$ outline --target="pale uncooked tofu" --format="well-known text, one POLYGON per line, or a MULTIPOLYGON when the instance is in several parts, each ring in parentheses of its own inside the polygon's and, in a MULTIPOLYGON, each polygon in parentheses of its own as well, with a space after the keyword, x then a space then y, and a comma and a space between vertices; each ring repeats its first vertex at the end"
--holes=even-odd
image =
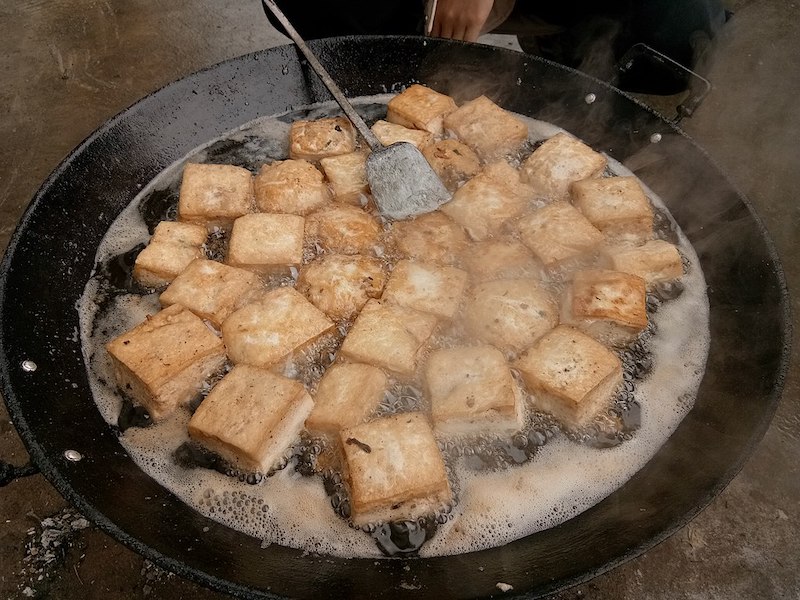
POLYGON ((383 230, 378 220, 361 208, 344 204, 333 204, 309 215, 306 219, 305 232, 306 240, 309 245, 318 244, 324 251, 342 254, 372 254, 383 230))
POLYGON ((656 239, 647 242, 640 246, 611 246, 603 248, 603 257, 606 264, 612 269, 636 275, 644 279, 649 289, 659 283, 679 279, 683 274, 683 264, 681 256, 676 246, 664 240, 656 239))
POLYGON ((574 182, 570 189, 573 204, 581 211, 584 216, 610 240, 627 241, 641 243, 651 238, 653 234, 653 210, 636 177, 604 177, 581 180, 574 182))
POLYGON ((480 159, 470 147, 455 139, 447 139, 432 142, 421 148, 422 153, 449 191, 453 192, 465 182, 476 175, 481 169, 480 159))
POLYGON ((340 348, 340 355, 350 361, 370 364, 387 370, 402 377, 412 377, 416 371, 419 355, 425 343, 435 331, 438 320, 435 316, 405 307, 381 302, 376 300, 369 300, 361 311, 340 348))
POLYGON ((168 416, 179 406, 188 404, 199 391, 207 377, 220 368, 225 361, 225 349, 220 339, 209 330, 202 320, 187 309, 178 304, 160 311, 132 329, 109 342, 106 347, 113 361, 115 375, 119 388, 136 403, 146 408, 153 419, 158 420, 168 416))
POLYGON ((328 203, 332 196, 322 174, 314 165, 304 160, 285 160, 263 165, 255 179, 255 197, 259 211, 267 213, 288 213, 304 216, 328 203))
POLYGON ((180 221, 201 224, 210 230, 217 226, 227 229, 235 218, 254 211, 254 191, 252 174, 246 169, 232 165, 200 164, 189 163, 184 168, 178 204, 178 217, 180 221))
POLYGON ((320 310, 336 322, 353 318, 370 298, 379 298, 383 290, 386 280, 382 262, 378 259, 364 256, 329 254, 320 257, 300 269, 296 288, 303 294, 320 310))
POLYGON ((469 273, 473 282, 489 281, 503 279, 518 279, 522 278, 543 279, 544 275, 543 265, 524 244, 510 240, 488 240, 471 244, 462 255, 462 260, 464 267, 469 273))
POLYGON ((509 353, 519 353, 532 346, 534 342, 558 324, 558 306, 556 300, 540 281, 533 279, 509 279, 490 281, 478 284, 468 293, 464 311, 467 330, 476 338, 509 353))
POLYGON ((492 434, 501 436, 512 435, 525 427, 527 415, 525 402, 518 386, 502 353, 492 346, 440 348, 431 354, 425 366, 425 382, 431 405, 431 413, 435 432, 447 435, 473 435, 492 434))
POLYGON ((302 383, 270 372, 264 369, 247 365, 237 365, 217 383, 195 412, 188 424, 188 431, 191 438, 210 450, 220 455, 235 467, 246 472, 267 473, 280 462, 295 440, 299 439, 304 421, 312 409, 314 403, 302 383))
POLYGON ((460 307, 466 286, 468 276, 466 272, 458 268, 406 260, 401 260, 396 263, 384 289, 383 300, 444 318, 452 318, 460 307))
POLYGON ((370 523, 411 520, 435 513, 453 500, 443 459, 430 425, 422 413, 406 413, 381 418, 343 430, 340 434, 350 495, 351 519, 355 527, 370 523))
POLYGON ((557 201, 541 207, 518 221, 517 226, 522 242, 530 248, 547 269, 570 266, 594 252, 604 241, 604 235, 595 227, 573 206, 566 202, 557 201))
POLYGON ((417 129, 413 129, 383 120, 377 120, 370 129, 384 146, 389 146, 398 142, 406 142, 420 148, 429 143, 433 140, 433 134, 427 131, 417 129))
POLYGON ((560 325, 543 337, 513 365, 520 373, 531 394, 532 408, 553 414, 566 428, 574 429, 585 425, 603 411, 610 407, 616 393, 622 382, 622 365, 616 355, 591 337, 570 326, 560 325))
POLYGON ((438 136, 443 133, 443 117, 457 108, 454 100, 450 97, 418 84, 414 84, 390 100, 387 106, 387 121, 410 128, 423 130, 438 136))
POLYGON ((322 158, 320 163, 333 191, 334 197, 338 202, 358 203, 363 196, 369 193, 369 186, 366 174, 366 152, 352 152, 347 154, 322 158))
POLYGON ((305 225, 305 219, 299 215, 286 214, 255 213, 241 217, 234 221, 225 261, 229 265, 265 274, 285 270, 292 266, 297 266, 302 262, 305 225))
POLYGON ((528 129, 525 122, 499 106, 483 95, 466 103, 445 117, 444 122, 445 130, 453 132, 457 138, 473 149, 486 162, 516 153, 528 138, 528 129))
POLYGON ((424 260, 436 264, 451 265, 456 262, 461 254, 468 246, 469 240, 462 227, 440 211, 427 213, 410 220, 393 223, 390 238, 399 255, 405 258, 424 260))
POLYGON ((139 254, 136 259, 133 271, 133 276, 138 282, 147 287, 158 287, 168 284, 196 258, 202 258, 204 254, 202 247, 206 240, 208 231, 204 226, 195 224, 169 221, 162 221, 156 227, 149 243, 139 254))
POLYGON ((549 201, 569 199, 569 186, 575 181, 600 176, 606 168, 607 160, 603 154, 594 151, 588 145, 565 133, 558 133, 547 140, 530 155, 522 164, 523 178, 534 188, 536 195, 549 201))
POLYGON ((290 140, 289 155, 291 159, 302 159, 312 161, 318 161, 324 158, 334 156, 351 153, 356 150, 355 130, 349 120, 344 117, 335 117, 308 121, 293 121, 290 131, 290 140))
POLYGON ((575 272, 563 295, 561 310, 561 323, 574 326, 606 345, 619 346, 631 343, 647 327, 646 296, 646 283, 641 277, 617 271, 594 269, 575 272))
POLYGON ((338 363, 331 366, 325 373, 320 381, 314 398, 315 402, 314 408, 306 420, 306 428, 312 435, 325 435, 338 438, 338 434, 342 429, 365 423, 378 407, 388 387, 387 377, 382 370, 372 365, 353 363, 338 363))
POLYGON ((248 364, 261 367, 281 367, 297 353, 334 328, 334 323, 294 288, 281 287, 268 292, 260 299, 244 306, 229 316, 222 325, 222 335, 230 360, 236 364, 248 364))
POLYGON ((253 293, 260 289, 261 282, 257 274, 245 269, 241 269, 206 259, 196 259, 181 273, 175 278, 159 297, 160 302, 164 307, 180 303, 200 317, 209 321, 217 327, 253 293))

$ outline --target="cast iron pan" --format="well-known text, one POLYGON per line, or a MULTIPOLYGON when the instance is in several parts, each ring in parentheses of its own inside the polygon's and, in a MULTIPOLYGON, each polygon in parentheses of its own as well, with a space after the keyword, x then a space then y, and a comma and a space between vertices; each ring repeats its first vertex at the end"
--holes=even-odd
POLYGON ((259 541, 201 517, 152 480, 131 461, 93 404, 80 347, 76 303, 93 268, 96 247, 112 220, 149 180, 190 150, 247 121, 329 98, 289 45, 230 60, 169 85, 112 119, 71 154, 47 180, 25 213, 7 251, 0 276, 0 350, 3 391, 10 413, 36 464, 67 500, 110 534, 163 567, 207 585, 239 596, 463 598, 498 594, 497 581, 513 585, 513 594, 539 596, 590 578, 650 548, 686 523, 733 478, 766 430, 778 402, 788 360, 789 320, 786 286, 772 243, 748 204, 700 148, 675 129, 608 86, 557 65, 525 55, 487 47, 407 36, 327 39, 312 45, 350 97, 386 92, 418 80, 463 101, 483 92, 509 109, 556 123, 629 166, 663 198, 696 248, 709 284, 712 327, 710 357, 695 407, 652 461, 621 489, 591 509, 561 525, 499 548, 465 555, 432 559, 345 560, 313 555, 274 545, 262 550, 259 541), (78 450, 85 458, 72 463, 63 456, 66 449, 78 450), (22 368, 23 361, 32 360, 38 367, 33 373, 22 368), (650 142, 654 132, 662 135, 659 143, 650 142))

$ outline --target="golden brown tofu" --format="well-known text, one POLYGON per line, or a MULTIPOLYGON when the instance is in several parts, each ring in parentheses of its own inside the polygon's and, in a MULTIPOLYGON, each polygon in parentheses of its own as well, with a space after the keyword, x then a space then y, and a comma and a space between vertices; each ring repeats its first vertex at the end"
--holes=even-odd
POLYGON ((161 304, 166 307, 175 304, 181 304, 200 317, 209 321, 217 327, 243 302, 253 293, 261 287, 260 279, 255 273, 206 259, 196 259, 181 273, 175 278, 159 297, 161 304))
POLYGON ((381 143, 386 146, 399 142, 406 142, 420 148, 429 143, 433 140, 433 134, 429 132, 410 128, 383 120, 379 120, 370 128, 381 143))
POLYGON ((299 159, 313 161, 318 161, 324 158, 355 152, 356 142, 354 127, 346 117, 321 118, 313 121, 293 121, 290 131, 290 140, 289 155, 291 159, 299 159))
POLYGON ((532 408, 553 414, 567 428, 574 429, 585 425, 600 413, 611 405, 614 395, 622 382, 622 366, 620 360, 607 348, 592 338, 572 327, 560 325, 542 338, 513 365, 519 370, 531 394, 532 408))
POLYGON ((366 153, 360 152, 353 152, 346 154, 322 158, 320 163, 333 191, 334 196, 337 201, 354 204, 359 202, 360 198, 369 193, 369 185, 367 179, 365 167, 366 163, 366 153))
POLYGON ((551 201, 569 199, 569 186, 575 181, 600 176, 606 168, 607 160, 605 156, 593 150, 584 143, 565 133, 559 133, 547 140, 528 157, 522 164, 523 179, 533 187, 537 196, 551 201))
POLYGON ((357 207, 343 204, 336 204, 324 208, 306 217, 305 233, 307 245, 318 244, 324 251, 342 254, 371 254, 378 244, 382 229, 377 219, 362 209, 357 207))
POLYGON ((443 133, 442 121, 445 116, 455 109, 456 105, 452 98, 419 84, 413 84, 389 101, 387 108, 387 121, 410 128, 423 130, 439 136, 443 133))
POLYGON ((425 260, 432 263, 444 265, 452 265, 457 261, 459 256, 468 245, 468 239, 462 227, 441 212, 437 211, 428 213, 407 221, 399 221, 394 223, 390 235, 391 240, 398 253, 405 258, 425 260))
POLYGON ((313 400, 301 383, 272 373, 264 369, 247 365, 237 365, 217 383, 195 412, 188 424, 188 431, 191 438, 210 450, 220 455, 235 467, 248 472, 268 473, 284 456, 294 441, 298 440, 305 420, 313 406, 313 400))
POLYGON ((542 279, 544 275, 543 265, 523 243, 507 240, 488 240, 471 244, 462 255, 462 261, 473 282, 489 281, 503 279, 542 279))
POLYGON ((170 415, 178 406, 187 404, 197 394, 206 378, 222 366, 225 360, 225 350, 221 340, 209 330, 202 320, 187 309, 178 304, 160 311, 129 331, 117 337, 106 345, 113 362, 115 375, 119 388, 136 403, 146 408, 155 421, 170 415))
POLYGON ((255 196, 259 211, 267 213, 288 213, 304 216, 330 202, 331 194, 322 174, 315 166, 304 160, 286 160, 263 165, 255 179, 255 196))
POLYGON ((469 179, 475 176, 481 169, 480 160, 473 150, 458 140, 447 139, 430 143, 421 148, 422 153, 449 191, 453 192, 469 179))
POLYGON ((287 269, 292 266, 298 266, 302 261, 305 224, 305 219, 299 215, 257 213, 243 216, 234 221, 225 262, 232 266, 250 270, 260 273, 270 273, 287 269))
POLYGON ((334 323, 330 320, 301 294, 293 288, 281 287, 268 292, 260 299, 244 306, 229 316, 222 325, 222 335, 230 360, 236 364, 248 364, 261 367, 281 367, 297 353, 333 329, 334 323))
POLYGON ((369 523, 416 519, 434 513, 453 501, 443 459, 428 421, 421 413, 405 413, 377 419, 342 431, 340 435, 341 445, 344 450, 345 468, 350 491, 351 519, 355 526, 361 526, 369 523))
POLYGON ((653 210, 636 177, 606 177, 575 181, 570 188, 573 203, 591 223, 603 233, 607 239, 640 243, 653 237, 653 210))
POLYGON ((655 284, 680 278, 683 274, 683 265, 681 256, 676 246, 666 241, 658 239, 651 240, 640 246, 612 246, 603 248, 603 257, 606 264, 612 269, 639 276, 645 280, 648 288, 652 288, 655 284))
POLYGON ((469 146, 486 162, 516 153, 528 138, 528 127, 522 120, 500 107, 485 96, 481 96, 466 103, 445 117, 444 122, 445 130, 453 132, 457 138, 469 146))
POLYGON ((234 219, 253 211, 254 198, 253 177, 247 169, 231 165, 199 164, 189 163, 184 168, 178 206, 178 217, 180 221, 201 224, 210 230, 217 226, 227 229, 234 219))
POLYGON ((453 267, 436 265, 406 260, 401 260, 396 263, 386 285, 382 298, 386 301, 444 318, 452 318, 459 309, 467 282, 467 272, 453 267))
POLYGON ((150 242, 139 254, 136 259, 133 274, 134 278, 146 287, 158 287, 168 284, 194 260, 204 256, 202 245, 206 242, 207 232, 205 227, 200 225, 180 222, 162 221, 156 227, 150 242))

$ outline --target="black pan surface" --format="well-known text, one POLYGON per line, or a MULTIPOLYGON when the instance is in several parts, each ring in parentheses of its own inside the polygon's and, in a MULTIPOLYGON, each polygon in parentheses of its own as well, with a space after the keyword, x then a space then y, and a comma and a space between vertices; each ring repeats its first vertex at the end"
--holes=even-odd
POLYGON ((772 243, 751 207, 700 148, 673 127, 603 83, 534 57, 488 47, 405 36, 328 39, 312 44, 349 97, 385 93, 419 80, 462 101, 483 93, 511 110, 555 123, 632 168, 664 200, 698 252, 709 286, 712 336, 708 365, 695 407, 655 457, 623 487, 590 510, 561 525, 499 548, 465 555, 432 559, 342 560, 272 545, 262 550, 258 541, 200 516, 147 476, 132 462, 98 412, 90 394, 79 340, 76 304, 93 269, 95 250, 112 220, 155 175, 194 148, 252 119, 330 98, 288 45, 230 60, 164 87, 111 120, 76 149, 45 182, 25 213, 8 248, 0 276, 0 374, 9 411, 35 462, 59 491, 82 512, 109 533, 168 570, 237 596, 467 598, 496 594, 498 581, 513 585, 512 595, 539 596, 590 578, 652 547, 689 521, 732 479, 763 435, 779 401, 789 356, 790 324, 786 286, 772 243), (79 451, 84 459, 73 463, 63 456, 67 449, 79 451), (34 361, 37 370, 24 370, 23 361, 34 361))

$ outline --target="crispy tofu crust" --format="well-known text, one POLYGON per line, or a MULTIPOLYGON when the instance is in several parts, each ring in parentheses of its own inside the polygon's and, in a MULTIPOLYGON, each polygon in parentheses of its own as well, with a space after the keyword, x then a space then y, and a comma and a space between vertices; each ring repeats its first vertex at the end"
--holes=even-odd
POLYGON ((297 215, 257 213, 243 216, 234 221, 225 262, 231 266, 250 270, 260 273, 268 273, 298 265, 302 262, 305 224, 305 219, 297 215))
POLYGON ((306 160, 285 160, 263 165, 254 180, 255 198, 259 211, 267 213, 288 213, 304 216, 330 202, 331 194, 322 174, 316 167, 306 160))
POLYGON ((462 261, 473 282, 489 281, 503 279, 542 279, 544 275, 543 265, 524 244, 510 240, 488 240, 471 244, 462 255, 462 261))
POLYGON ((206 227, 195 224, 167 221, 162 221, 156 227, 150 242, 139 254, 136 259, 133 274, 134 278, 146 287, 158 287, 168 284, 194 260, 204 256, 202 245, 206 242, 207 232, 206 227))
POLYGON ((636 275, 644 279, 649 289, 658 283, 680 278, 683 274, 683 265, 681 256, 676 246, 666 241, 658 239, 649 241, 640 246, 612 246, 604 247, 602 251, 604 261, 612 269, 636 275))
POLYGON ((603 233, 607 239, 623 241, 642 242, 653 237, 653 210, 641 186, 635 177, 604 177, 577 181, 572 184, 570 190, 573 203, 591 223, 603 233))
POLYGON ((390 100, 387 106, 387 121, 410 128, 423 130, 435 135, 441 135, 443 131, 442 123, 444 116, 457 108, 454 100, 450 97, 418 84, 414 84, 390 100))
POLYGON ((480 159, 471 148, 458 140, 448 139, 431 142, 421 148, 422 153, 449 191, 453 192, 461 185, 469 179, 475 176, 481 169, 480 159))
POLYGON ((343 204, 335 204, 322 209, 308 216, 306 220, 305 231, 306 239, 309 244, 319 244, 324 251, 342 254, 371 254, 378 244, 382 231, 381 225, 376 218, 360 208, 343 204))
POLYGON ((466 103, 445 117, 444 128, 454 133, 456 137, 470 147, 486 162, 515 153, 528 138, 528 129, 525 123, 484 96, 480 96, 466 103))
POLYGON ((411 259, 417 259, 441 265, 452 265, 458 261, 460 255, 468 246, 468 238, 462 227, 439 210, 421 215, 411 220, 394 222, 389 239, 400 256, 411 259))
POLYGON ((386 146, 399 142, 406 142, 420 148, 431 142, 434 138, 433 134, 429 132, 410 128, 383 120, 379 120, 370 128, 381 143, 386 146))
POLYGON ((366 160, 367 154, 363 152, 351 152, 351 153, 322 158, 320 164, 333 190, 336 201, 352 203, 358 202, 362 196, 369 193, 369 186, 366 173, 366 160))
POLYGON ((354 128, 346 117, 321 118, 313 121, 293 121, 290 131, 290 141, 289 154, 291 159, 299 159, 311 161, 318 161, 324 158, 346 154, 354 152, 356 148, 356 141, 354 128))
POLYGON ((180 221, 205 225, 209 230, 216 226, 226 228, 238 217, 253 211, 254 191, 252 174, 246 169, 231 165, 201 164, 189 163, 184 168, 178 206, 178 217, 180 221))
POLYGON ((382 298, 383 300, 444 318, 452 318, 459 309, 467 282, 467 272, 453 267, 436 265, 407 260, 401 260, 396 263, 386 285, 382 298))

